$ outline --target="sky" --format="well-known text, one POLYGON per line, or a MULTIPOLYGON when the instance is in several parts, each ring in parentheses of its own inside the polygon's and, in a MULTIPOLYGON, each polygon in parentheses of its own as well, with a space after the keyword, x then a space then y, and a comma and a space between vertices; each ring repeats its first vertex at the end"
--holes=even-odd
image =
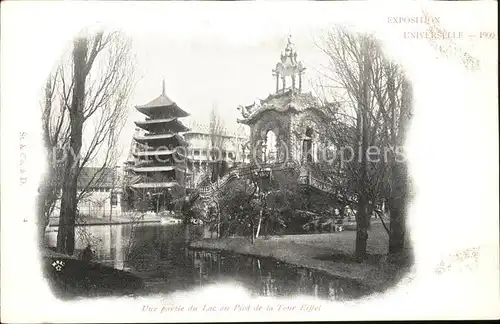
MULTIPOLYGON (((229 130, 236 131, 238 125, 235 120, 239 117, 238 105, 249 105, 259 98, 263 99, 274 91, 275 85, 272 70, 286 44, 288 35, 291 35, 299 58, 307 68, 303 84, 304 91, 309 91, 319 76, 318 69, 328 61, 314 43, 336 24, 343 24, 355 31, 375 33, 385 45, 386 53, 409 69, 418 69, 416 62, 403 62, 411 57, 411 52, 422 51, 422 43, 402 39, 402 32, 418 30, 419 26, 396 25, 387 23, 389 16, 420 15, 422 7, 415 3, 410 6, 397 8, 386 2, 364 5, 356 2, 328 3, 309 6, 302 2, 276 2, 257 5, 247 2, 240 3, 229 7, 212 3, 164 3, 153 1, 145 3, 133 3, 121 7, 120 16, 109 18, 102 9, 101 14, 90 10, 91 6, 80 4, 79 12, 90 12, 92 18, 84 24, 91 31, 103 27, 108 30, 120 30, 132 40, 133 51, 136 55, 136 86, 129 100, 129 117, 120 139, 122 153, 121 162, 126 159, 135 126, 133 121, 145 118, 133 106, 148 103, 161 94, 162 80, 165 80, 167 95, 192 116, 184 120, 208 123, 210 110, 215 106, 229 130)), ((49 46, 53 61, 71 46, 71 39, 78 31, 77 27, 56 31, 63 34, 67 41, 49 46)), ((461 10, 461 19, 445 21, 454 28, 471 25, 471 18, 466 16, 467 8, 456 7, 461 10)), ((53 10, 61 11, 64 5, 54 5, 53 10)), ((61 15, 60 20, 76 19, 74 17, 61 15)), ((52 37, 46 37, 44 43, 51 44, 52 37)), ((433 10, 440 10, 439 6, 434 6, 433 10)))
MULTIPOLYGON (((34 209, 38 186, 45 171, 39 107, 40 91, 48 74, 73 37, 85 26, 120 29, 131 38, 137 57, 138 84, 130 100, 130 119, 121 137, 128 146, 133 130, 133 120, 141 117, 133 112, 133 105, 144 104, 160 95, 164 77, 168 96, 193 116, 206 120, 213 103, 229 123, 239 116, 236 107, 265 97, 275 89, 271 72, 291 32, 299 57, 309 69, 305 75, 312 78, 313 66, 319 65, 321 57, 311 44, 311 38, 338 23, 345 24, 355 31, 372 32, 381 40, 387 55, 402 65, 412 81, 414 93, 414 114, 406 144, 415 195, 409 205, 409 225, 415 249, 415 279, 382 296, 354 305, 336 304, 334 309, 326 307, 317 313, 262 314, 248 313, 248 320, 330 320, 333 312, 337 319, 386 319, 398 316, 405 318, 448 318, 450 314, 471 319, 486 314, 497 318, 498 302, 498 51, 497 35, 494 39, 480 38, 481 32, 497 33, 497 3, 492 1, 468 2, 385 1, 293 2, 166 2, 155 1, 137 2, 3 1, 1 13, 1 84, 2 274, 2 318, 23 322, 39 322, 41 317, 51 322, 145 320, 136 304, 113 300, 92 301, 63 305, 51 296, 38 273, 38 251, 28 242, 35 242, 34 209), (475 35, 456 42, 461 49, 479 60, 481 66, 476 70, 467 69, 454 50, 437 51, 426 39, 406 39, 403 32, 426 30, 423 25, 390 23, 388 17, 421 16, 424 6, 449 31, 470 33, 475 35), (436 275, 435 267, 444 258, 471 247, 480 247, 480 259, 475 270, 436 275), (26 170, 27 183, 19 184, 21 170, 26 170), (21 287, 31 287, 29 295, 21 287)), ((189 293, 184 300, 211 300, 235 302, 230 288, 204 294, 189 293)), ((203 321, 217 320, 216 315, 204 314, 203 321)), ((186 314, 174 314, 184 320, 194 320, 186 314)))
MULTIPOLYGON (((236 131, 238 125, 235 120, 239 117, 238 105, 249 105, 259 98, 263 99, 274 91, 275 83, 272 71, 286 45, 288 35, 291 35, 299 58, 307 68, 303 84, 303 91, 309 91, 320 75, 321 66, 328 64, 326 57, 314 43, 337 24, 343 24, 355 31, 375 33, 384 44, 387 55, 402 64, 407 70, 418 69, 418 64, 407 62, 411 52, 421 50, 422 43, 402 39, 401 34, 406 31, 421 30, 422 26, 386 23, 389 16, 403 16, 421 15, 421 7, 417 3, 404 9, 396 8, 385 2, 369 7, 354 3, 343 3, 341 7, 337 5, 305 7, 304 3, 278 2, 260 6, 244 3, 221 10, 221 6, 201 3, 195 5, 175 3, 166 7, 155 1, 141 7, 143 20, 130 18, 130 24, 125 25, 121 22, 105 25, 109 29, 121 29, 132 41, 133 50, 136 54, 136 87, 130 98, 129 118, 121 136, 122 162, 126 158, 135 126, 132 121, 145 118, 133 106, 144 104, 160 95, 163 78, 166 85, 166 94, 192 116, 184 120, 208 123, 210 111, 214 105, 230 131, 236 131), (356 13, 354 19, 346 13, 356 13), (376 14, 384 9, 385 14, 376 14)), ((450 20, 440 16, 440 20, 452 29, 470 27, 473 22, 469 17, 461 15, 461 19, 450 20)), ((476 45, 469 44, 468 50, 479 50, 476 45)), ((466 15, 467 10, 464 6, 460 12, 466 15)))

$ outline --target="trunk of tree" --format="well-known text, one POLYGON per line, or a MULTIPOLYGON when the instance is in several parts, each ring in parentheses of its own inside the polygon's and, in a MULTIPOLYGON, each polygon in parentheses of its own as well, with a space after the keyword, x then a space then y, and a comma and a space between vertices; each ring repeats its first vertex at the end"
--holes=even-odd
MULTIPOLYGON (((37 215, 38 213, 38 234, 39 244, 43 245, 44 240, 45 230, 49 222, 49 217, 51 208, 50 204, 55 203, 55 202, 51 196, 54 190, 51 186, 53 177, 54 177, 52 168, 49 164, 49 169, 44 181, 40 187, 40 192, 38 196, 37 206, 38 208, 37 215)), ((51 163, 50 158, 49 159, 49 163, 51 163)))
MULTIPOLYGON (((391 173, 392 190, 389 204, 390 216, 389 254, 392 260, 397 260, 404 256, 406 222, 406 206, 409 189, 409 183, 407 165, 406 159, 400 160, 396 158, 396 152, 394 152, 393 157, 391 173)), ((405 76, 402 85, 402 99, 398 124, 397 137, 394 141, 397 147, 401 148, 404 144, 404 140, 407 129, 407 125, 411 112, 412 90, 405 76)))
MULTIPOLYGON (((75 229, 75 224, 77 208, 77 190, 78 168, 79 162, 72 157, 72 154, 69 154, 66 169, 64 176, 64 181, 62 191, 60 216, 58 237, 57 238, 57 252, 66 253, 72 255, 74 251, 75 229)), ((71 149, 75 152, 79 152, 81 145, 81 134, 75 141, 71 140, 71 149), (79 140, 80 144, 77 143, 79 140)))
POLYGON ((391 171, 392 183, 392 192, 391 197, 388 203, 390 218, 389 253, 390 259, 395 261, 401 258, 404 255, 406 223, 406 213, 407 191, 408 190, 407 179, 406 164, 401 162, 399 163, 395 163, 391 171))
POLYGON ((361 147, 359 159, 360 163, 359 172, 359 183, 358 187, 359 197, 359 201, 358 212, 356 216, 357 226, 355 252, 358 259, 363 259, 366 257, 368 233, 369 215, 369 204, 367 192, 368 180, 368 173, 367 157, 366 153, 368 148, 369 136, 369 130, 368 109, 370 109, 369 88, 369 71, 368 42, 365 38, 363 54, 364 59, 361 76, 362 90, 361 111, 357 113, 361 113, 361 147))
MULTIPOLYGON (((45 209, 45 205, 46 197, 45 192, 42 192, 38 195, 37 200, 38 198, 37 203, 38 212, 37 210, 38 220, 38 235, 39 245, 43 245, 44 243, 44 238, 46 226, 48 225, 49 221, 48 217, 46 216, 45 209)), ((44 188, 42 188, 42 190, 47 190, 44 188)))
POLYGON ((397 192, 392 197, 389 207, 390 209, 390 225, 389 248, 389 254, 396 256, 402 254, 404 250, 405 234, 405 214, 406 199, 405 190, 406 192, 405 181, 401 178, 405 177, 404 166, 399 163, 395 165, 392 171, 392 175, 401 179, 393 184, 396 186, 392 189, 397 192))
POLYGON ((73 53, 74 69, 74 88, 70 110, 70 121, 71 125, 70 142, 70 149, 67 155, 62 192, 60 215, 59 228, 57 239, 57 252, 73 255, 75 242, 75 222, 77 207, 77 182, 79 170, 79 157, 82 144, 83 114, 85 90, 87 43, 87 38, 80 38, 75 41, 73 53))
POLYGON ((263 211, 261 210, 259 214, 259 219, 256 233, 255 237, 258 238, 260 232, 262 219, 263 211))
POLYGON ((368 202, 365 195, 361 193, 359 200, 359 207, 356 216, 357 229, 356 234, 355 253, 357 258, 361 260, 366 257, 367 250, 368 228, 368 223, 369 221, 368 216, 368 212, 367 208, 368 202))
POLYGON ((251 243, 254 244, 255 238, 255 227, 252 221, 251 228, 252 231, 251 236, 251 243))
POLYGON ((217 207, 217 238, 221 238, 222 233, 221 232, 221 223, 220 212, 217 207))
POLYGON ((189 243, 190 239, 190 230, 189 228, 190 224, 186 222, 184 225, 184 241, 187 245, 189 243))

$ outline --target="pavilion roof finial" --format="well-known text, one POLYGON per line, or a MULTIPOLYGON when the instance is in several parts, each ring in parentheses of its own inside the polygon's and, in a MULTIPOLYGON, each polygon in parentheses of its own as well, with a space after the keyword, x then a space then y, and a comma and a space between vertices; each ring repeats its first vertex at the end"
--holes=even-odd
POLYGON ((289 31, 287 38, 287 43, 285 47, 284 51, 282 51, 280 57, 280 61, 276 64, 276 68, 273 71, 273 75, 276 79, 276 93, 283 92, 287 89, 286 84, 286 79, 287 77, 291 78, 292 83, 291 85, 292 93, 295 89, 301 92, 302 88, 302 75, 305 69, 301 61, 298 61, 298 56, 293 42, 291 33, 289 31), (282 81, 281 91, 280 88, 280 77, 282 81), (298 85, 296 85, 296 79, 298 75, 298 85))
POLYGON ((285 48, 285 55, 293 56, 294 51, 295 53, 294 46, 294 45, 292 41, 292 36, 289 32, 287 39, 287 44, 285 48))
POLYGON ((162 95, 166 95, 165 86, 165 80, 163 77, 162 84, 162 95))

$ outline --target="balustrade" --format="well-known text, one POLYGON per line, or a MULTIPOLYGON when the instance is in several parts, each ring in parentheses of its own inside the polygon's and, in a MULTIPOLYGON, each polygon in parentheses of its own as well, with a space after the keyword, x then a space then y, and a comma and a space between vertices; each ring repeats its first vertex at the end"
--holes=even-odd
MULTIPOLYGON (((267 163, 259 166, 253 165, 249 165, 237 166, 230 169, 228 173, 221 178, 216 183, 198 186, 199 192, 203 194, 203 196, 213 195, 226 186, 232 179, 247 176, 252 172, 279 170, 289 169, 293 169, 297 167, 296 161, 288 161, 284 163, 267 163)), ((299 176, 298 181, 299 183, 307 185, 323 191, 332 193, 336 191, 336 187, 342 183, 341 178, 337 179, 335 184, 321 180, 311 174, 313 173, 306 168, 303 173, 299 176)))

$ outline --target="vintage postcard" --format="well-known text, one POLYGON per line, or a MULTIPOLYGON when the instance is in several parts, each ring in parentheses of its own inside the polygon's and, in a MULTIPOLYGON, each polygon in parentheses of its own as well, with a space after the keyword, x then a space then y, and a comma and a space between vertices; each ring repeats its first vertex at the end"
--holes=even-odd
POLYGON ((391 1, 327 2, 283 1, 257 2, 6 2, 2 2, 1 73, 1 319, 6 322, 159 322, 401 320, 418 319, 494 319, 499 317, 498 118, 497 68, 498 64, 497 2, 461 2, 391 1))

